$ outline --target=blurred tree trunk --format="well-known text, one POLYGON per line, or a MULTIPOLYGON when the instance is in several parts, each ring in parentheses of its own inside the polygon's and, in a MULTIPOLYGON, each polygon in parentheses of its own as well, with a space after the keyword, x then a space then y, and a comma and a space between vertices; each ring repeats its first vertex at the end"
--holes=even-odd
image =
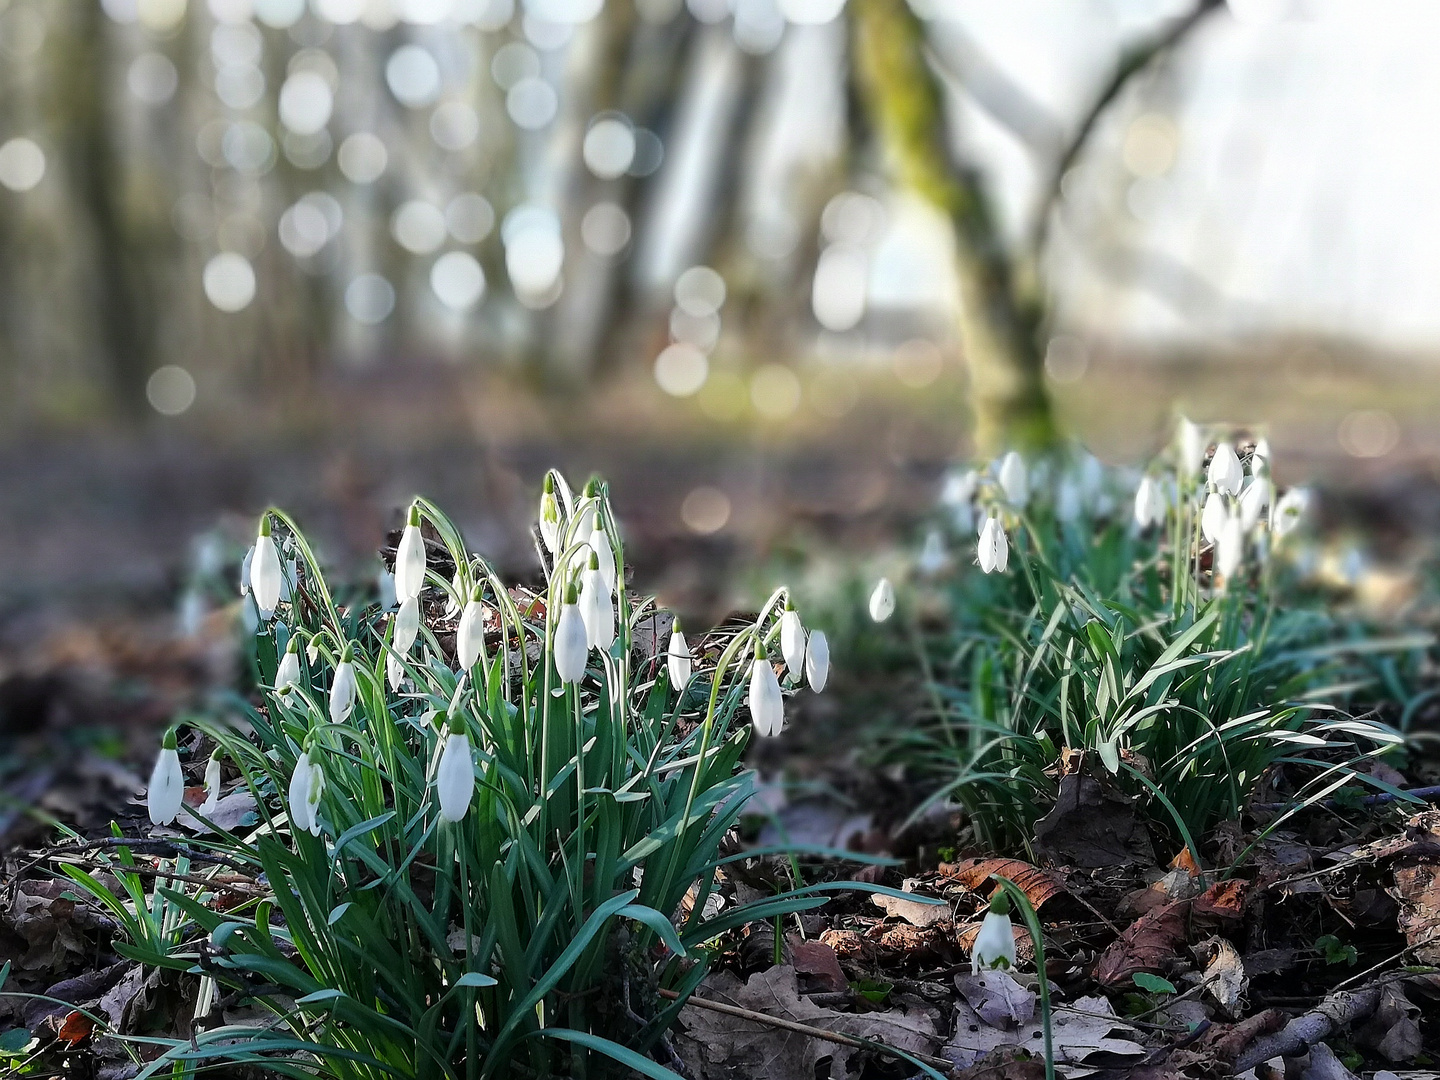
POLYGON ((132 240, 125 222, 123 170, 114 150, 115 120, 108 110, 113 93, 106 45, 107 19, 100 4, 87 0, 74 0, 68 34, 59 40, 53 61, 64 76, 57 80, 55 123, 80 208, 88 220, 93 259, 96 340, 108 369, 113 393, 120 410, 135 420, 146 414, 146 385, 152 365, 151 311, 132 262, 132 240))
POLYGON ((854 75, 869 122, 897 178, 945 214, 954 226, 961 297, 960 334, 971 381, 976 445, 989 454, 1010 446, 1043 446, 1055 440, 1056 430, 1043 378, 1043 351, 1039 338, 1043 312, 1042 301, 1034 275, 1017 275, 975 171, 956 160, 946 134, 943 89, 926 56, 924 26, 904 0, 852 0, 849 6, 854 75))

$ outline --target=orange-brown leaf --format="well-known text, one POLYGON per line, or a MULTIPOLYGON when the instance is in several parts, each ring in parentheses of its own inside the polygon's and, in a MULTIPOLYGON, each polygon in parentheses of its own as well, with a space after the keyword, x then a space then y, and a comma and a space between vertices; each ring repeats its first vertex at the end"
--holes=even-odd
POLYGON ((993 874, 1012 880, 1023 892, 1037 911, 1045 902, 1063 890, 1064 886, 1055 876, 1026 862, 1016 859, 990 858, 965 860, 959 863, 943 863, 938 867, 941 874, 973 891, 981 891, 993 874))
POLYGON ((1159 973, 1165 964, 1186 941, 1189 916, 1193 901, 1183 900, 1167 904, 1148 913, 1136 921, 1098 957, 1093 972, 1095 979, 1103 986, 1116 987, 1128 980, 1137 972, 1159 973))

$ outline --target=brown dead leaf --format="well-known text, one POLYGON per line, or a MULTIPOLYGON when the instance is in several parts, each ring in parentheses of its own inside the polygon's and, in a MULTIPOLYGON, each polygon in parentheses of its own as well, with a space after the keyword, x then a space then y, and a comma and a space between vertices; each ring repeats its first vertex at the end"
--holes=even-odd
POLYGON ((1209 954, 1204 973, 1205 987, 1228 1017, 1237 1018, 1241 1015, 1241 1002, 1248 984, 1243 962, 1237 950, 1225 939, 1216 937, 1211 939, 1198 948, 1202 956, 1209 954))
POLYGON ((57 1038, 62 1041, 72 1046, 81 1042, 89 1036, 93 1029, 93 1022, 78 1010, 73 1010, 66 1015, 57 1027, 57 1038))
POLYGON ((1397 924, 1420 961, 1431 964, 1440 962, 1440 864, 1426 863, 1410 866, 1397 867, 1394 872, 1396 897, 1401 904, 1397 924))
POLYGON ((1133 800, 1089 775, 1073 773, 1061 778, 1055 807, 1035 824, 1035 848, 1051 862, 1090 868, 1132 865, 1154 865, 1156 860, 1147 828, 1136 810, 1133 800))
MULTIPOLYGON (((753 1080, 788 1080, 815 1075, 817 1064, 830 1058, 829 1075, 844 1078, 858 1049, 688 1004, 679 1015, 683 1030, 676 1033, 675 1045, 694 1080, 723 1080, 738 1075, 753 1080)), ((856 1037, 878 1041, 908 1052, 933 1053, 936 1042, 936 1017, 924 1010, 844 1013, 819 1006, 798 994, 794 968, 778 966, 751 976, 745 984, 728 971, 709 975, 695 992, 698 998, 722 1002, 774 1017, 856 1037)))
POLYGON ((1043 1080, 1046 1073, 1044 1061, 1021 1050, 1011 1049, 1000 1049, 990 1053, 973 1065, 955 1074, 955 1080, 1043 1080))
POLYGON ((1171 869, 1184 871, 1192 876, 1198 876, 1202 873, 1201 869, 1195 862, 1190 846, 1184 846, 1180 851, 1171 861, 1169 865, 1171 869))
POLYGON ((1019 1024, 1027 1023, 1034 1018, 1037 996, 1035 992, 1024 987, 1009 973, 1001 970, 988 970, 973 974, 960 974, 955 977, 955 985, 969 1006, 990 1026, 1002 1028, 1012 1028, 1019 1024))
MULTIPOLYGON (((888 916, 901 918, 917 927, 924 928, 951 920, 951 911, 949 905, 943 902, 935 903, 940 898, 911 899, 883 894, 877 894, 872 897, 872 903, 884 910, 888 916)), ((905 892, 913 891, 916 884, 915 879, 907 879, 904 884, 905 892)))
MULTIPOLYGON (((1072 1005, 1055 1008, 1052 1024, 1055 1059, 1058 1066, 1087 1066, 1095 1068, 1133 1064, 1145 1055, 1145 1049, 1138 1041, 1138 1031, 1115 1016, 1108 999, 1096 996, 1079 998, 1072 1005)), ((1003 1030, 988 1024, 962 1000, 956 1007, 955 1033, 941 1051, 942 1055, 963 1068, 969 1068, 1000 1047, 1017 1047, 1043 1060, 1044 1049, 1043 1029, 1038 1018, 1016 1030, 1003 1030)))
POLYGON ((942 876, 952 879, 971 891, 991 893, 1001 887, 988 881, 993 874, 1014 881, 1037 910, 1047 901, 1064 889, 1063 883, 1054 875, 1019 859, 992 858, 965 860, 959 863, 940 863, 939 870, 942 876))
POLYGON ((1095 963, 1093 975, 1102 986, 1116 987, 1127 981, 1137 972, 1159 973, 1165 964, 1186 941, 1190 909, 1193 901, 1186 900, 1167 904, 1142 916, 1104 950, 1095 963))
POLYGON ((1249 883, 1240 879, 1229 879, 1215 884, 1195 899, 1192 911, 1194 918, 1234 922, 1243 918, 1245 904, 1249 891, 1249 883))
POLYGON ((1388 1060, 1395 1063, 1403 1063, 1412 1060, 1424 1049, 1422 1035, 1419 1027, 1420 1009, 1407 998, 1401 985, 1390 983, 1382 987, 1380 1002, 1374 1015, 1356 1034, 1356 1041, 1365 1046, 1372 1047, 1388 1060))
POLYGON ((797 974, 809 976, 817 988, 825 992, 843 992, 849 988, 848 980, 840 966, 835 949, 820 940, 802 941, 791 939, 790 952, 794 968, 797 974))

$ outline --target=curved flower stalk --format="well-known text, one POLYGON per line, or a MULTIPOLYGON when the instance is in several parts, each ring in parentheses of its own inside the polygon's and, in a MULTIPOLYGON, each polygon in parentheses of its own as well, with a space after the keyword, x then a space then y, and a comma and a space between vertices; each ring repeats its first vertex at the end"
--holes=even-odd
POLYGON ((424 542, 420 529, 421 519, 419 505, 412 505, 408 511, 407 520, 397 550, 395 562, 395 584, 397 600, 401 603, 418 597, 424 586, 427 559, 424 542))
POLYGON ((175 733, 172 728, 165 735, 151 775, 147 793, 147 808, 149 817, 153 825, 168 825, 174 822, 178 816, 183 802, 184 790, 184 779, 178 756, 178 745, 175 733))
POLYGON ((670 683, 673 689, 682 691, 690 679, 693 667, 692 655, 681 628, 679 618, 672 621, 672 629, 667 649, 667 664, 670 683))
POLYGON ((896 598, 894 588, 888 578, 882 577, 877 583, 869 599, 869 612, 871 619, 877 623, 882 623, 886 621, 893 615, 896 605, 896 598))

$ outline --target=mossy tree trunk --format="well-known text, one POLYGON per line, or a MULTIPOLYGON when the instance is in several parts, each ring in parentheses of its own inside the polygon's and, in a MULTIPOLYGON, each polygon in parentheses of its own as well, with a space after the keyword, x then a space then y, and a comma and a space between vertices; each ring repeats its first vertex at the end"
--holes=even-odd
POLYGON ((945 131, 943 88, 926 55, 924 26, 905 0, 852 0, 849 5, 853 66, 858 91, 870 124, 897 179, 944 213, 954 226, 960 294, 960 338, 970 374, 977 448, 990 454, 1008 447, 1040 447, 1055 441, 1056 429, 1043 375, 1043 348, 1039 338, 1043 313, 1040 295, 1032 274, 1019 274, 1006 249, 977 175, 951 154, 945 131))

